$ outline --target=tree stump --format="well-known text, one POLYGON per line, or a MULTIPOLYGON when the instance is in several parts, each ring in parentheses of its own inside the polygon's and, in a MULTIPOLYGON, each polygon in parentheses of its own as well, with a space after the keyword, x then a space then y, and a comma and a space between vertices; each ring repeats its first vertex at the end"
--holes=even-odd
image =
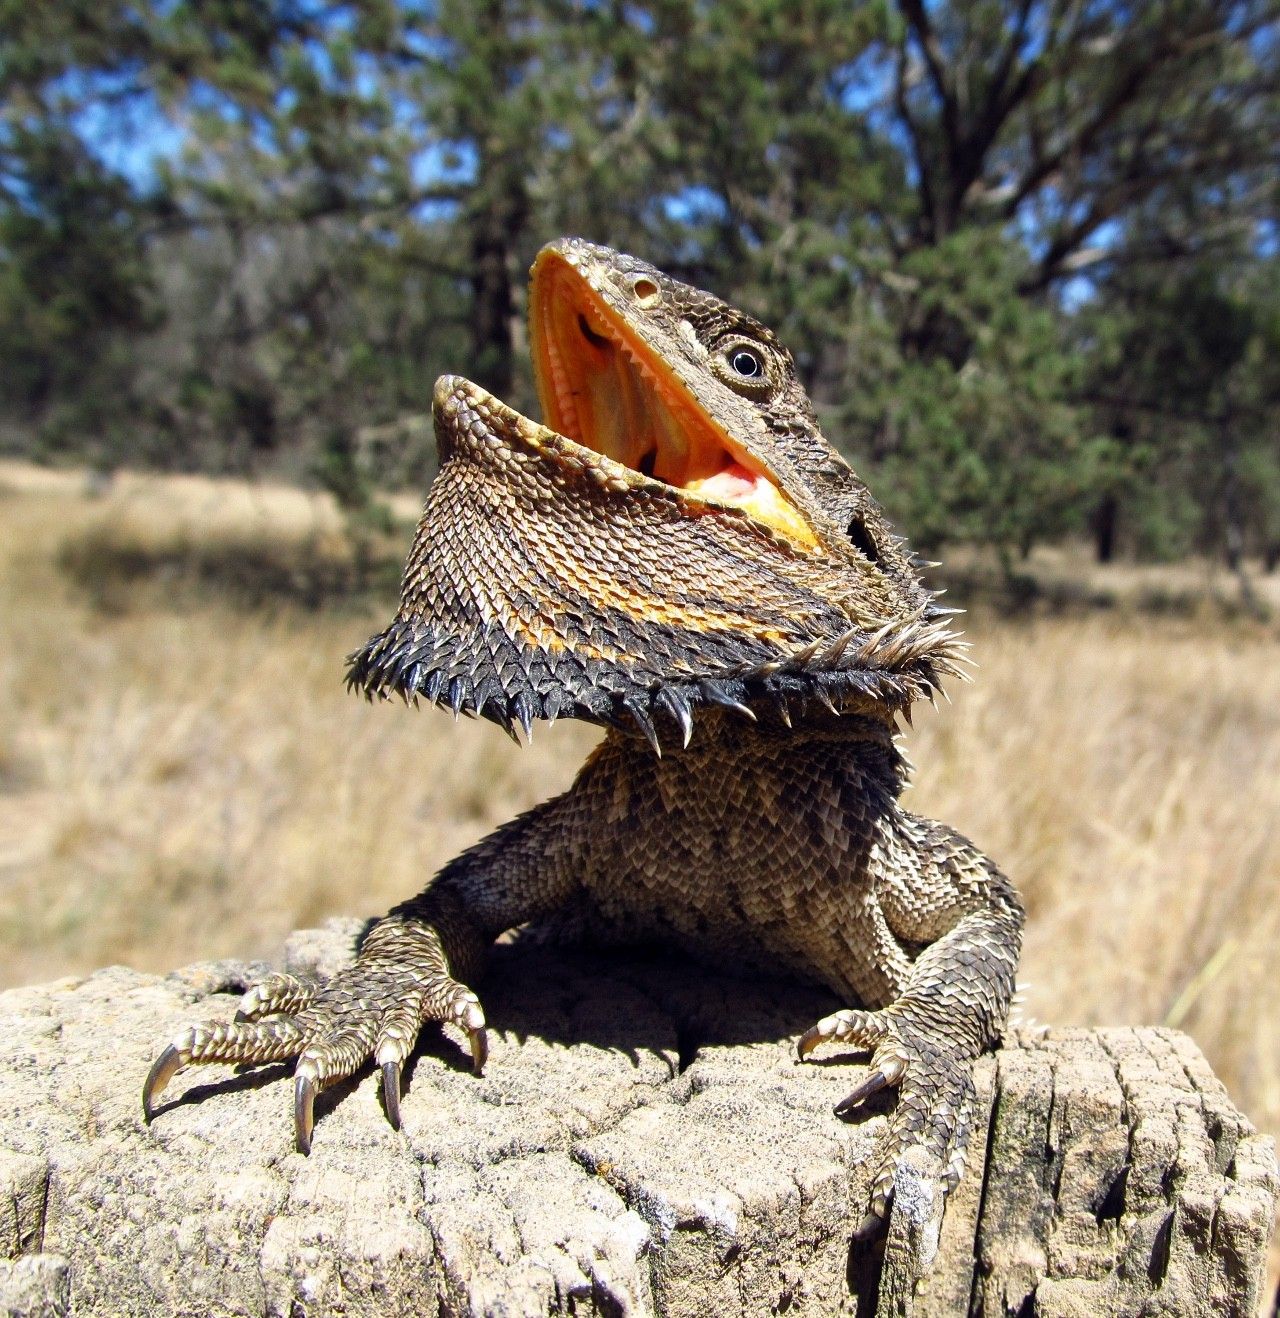
MULTIPOLYGON (((187 1022, 233 1013, 236 991, 265 968, 232 962, 193 967, 161 979, 119 968, 0 995, 0 1311, 13 1315, 279 1315, 283 1318, 388 1314, 941 1315, 1257 1315, 1278 1187, 1273 1145, 1241 1117, 1189 1038, 1168 1030, 1055 1030, 1017 1035, 978 1068, 985 1124, 971 1145, 969 1173, 944 1206, 911 1160, 900 1168, 891 1225, 877 1240, 852 1239, 866 1200, 869 1162, 890 1104, 858 1123, 839 1122, 830 1110, 861 1074, 851 1055, 797 1065, 794 1037, 834 1005, 827 993, 786 983, 737 979, 657 955, 561 953, 516 945, 498 949, 483 994, 494 1037, 486 1076, 471 1076, 462 1042, 429 1028, 408 1070, 401 1133, 386 1124, 375 1076, 367 1071, 321 1098, 311 1157, 293 1152, 288 1069, 191 1068, 171 1085, 150 1129, 142 1123, 139 1090, 153 1055, 187 1022)), ((328 973, 352 952, 353 923, 294 936, 285 963, 293 971, 328 973)))

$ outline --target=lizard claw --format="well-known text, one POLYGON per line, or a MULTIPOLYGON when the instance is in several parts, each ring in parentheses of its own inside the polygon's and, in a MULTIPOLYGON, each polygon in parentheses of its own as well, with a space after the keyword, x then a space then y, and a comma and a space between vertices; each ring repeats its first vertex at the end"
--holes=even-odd
POLYGON ((155 1103, 168 1084, 186 1062, 185 1054, 175 1045, 170 1045, 163 1050, 150 1069, 143 1086, 142 1101, 145 1122, 149 1124, 153 1117, 155 1103))
POLYGON ((805 1032, 799 1040, 797 1046, 798 1060, 804 1061, 825 1038, 820 1025, 815 1025, 805 1032))
POLYGON ((478 1075, 484 1074, 485 1062, 489 1060, 489 1036, 481 1029, 476 1029, 468 1036, 471 1041, 471 1062, 472 1070, 478 1075))
POLYGON ((400 1062, 388 1060, 382 1063, 381 1069, 384 1106, 389 1124, 397 1131, 401 1129, 400 1099, 400 1062))
POLYGON ((856 1088, 834 1107, 834 1114, 841 1117, 848 1115, 867 1098, 889 1087, 892 1082, 883 1070, 875 1069, 856 1088))
POLYGON ((874 1237, 882 1230, 885 1224, 885 1213, 883 1209, 878 1212, 873 1208, 868 1210, 858 1225, 852 1233, 852 1239, 859 1241, 865 1241, 874 1237))
POLYGON ((483 1070, 488 1058, 488 1045, 486 1029, 482 1026, 468 1031, 468 1036, 472 1057, 474 1073, 478 1076, 483 1074, 483 1070))
POLYGON ((872 1184, 869 1212, 859 1232, 868 1235, 887 1214, 894 1193, 895 1171, 906 1155, 923 1157, 942 1171, 938 1177, 944 1194, 958 1179, 971 1126, 976 1095, 970 1073, 971 1059, 948 1050, 928 1028, 923 1028, 910 1009, 897 1004, 881 1011, 839 1011, 823 1019, 800 1039, 799 1049, 802 1059, 822 1042, 841 1041, 871 1052, 871 1069, 859 1084, 834 1109, 836 1116, 847 1117, 869 1097, 894 1086, 899 1092, 872 1184))
POLYGON ((178 1071, 189 1064, 218 1061, 263 1063, 282 1059, 298 1051, 303 1033, 291 1017, 279 1016, 266 1021, 232 1022, 214 1022, 184 1030, 157 1058, 144 1082, 142 1100, 145 1119, 149 1122, 153 1114, 156 1101, 178 1071))
POLYGON ((295 1145, 298 1153, 309 1154, 311 1149, 311 1141, 314 1124, 314 1105, 318 1084, 312 1068, 304 1069, 301 1064, 295 1078, 294 1103, 295 1145))
POLYGON ((252 1065, 296 1058, 293 1108, 295 1145, 300 1153, 310 1152, 315 1121, 315 1096, 328 1085, 354 1073, 371 1060, 379 1069, 387 1119, 393 1128, 401 1129, 401 1070, 425 1020, 454 1023, 466 1033, 473 1070, 480 1075, 489 1054, 484 1013, 474 992, 451 976, 434 929, 392 925, 379 943, 373 932, 356 961, 320 986, 288 974, 272 974, 244 995, 236 1021, 212 1022, 185 1030, 160 1054, 147 1077, 142 1094, 144 1114, 149 1122, 159 1095, 179 1070, 190 1063, 228 1062, 252 1065))

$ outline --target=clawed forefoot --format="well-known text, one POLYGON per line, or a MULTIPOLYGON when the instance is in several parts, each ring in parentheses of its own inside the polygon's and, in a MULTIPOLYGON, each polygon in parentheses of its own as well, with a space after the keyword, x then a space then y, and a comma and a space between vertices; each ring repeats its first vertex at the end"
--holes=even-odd
POLYGON ((475 1073, 482 1072, 488 1054, 484 1014, 474 992, 434 967, 432 973, 372 953, 321 987, 286 974, 274 974, 248 990, 233 1021, 207 1023, 186 1029, 160 1054, 146 1078, 142 1096, 145 1118, 151 1121, 157 1099, 177 1072, 187 1065, 217 1062, 258 1065, 296 1057, 294 1088, 295 1143, 300 1152, 309 1153, 314 1122, 314 1105, 317 1092, 373 1059, 380 1069, 386 1113, 391 1125, 399 1130, 401 1071, 424 1021, 450 1021, 467 1033, 475 1073))
POLYGON ((844 1042, 871 1053, 869 1070, 863 1081, 834 1108, 836 1115, 849 1116, 869 1097, 892 1086, 900 1090, 872 1182, 870 1208, 864 1229, 871 1229, 886 1215, 891 1201, 896 1166, 909 1148, 923 1147, 945 1191, 955 1187, 963 1171, 965 1151, 972 1128, 976 1093, 971 1073, 972 1058, 913 1022, 909 1011, 890 1008, 879 1011, 842 1010, 825 1017, 802 1036, 797 1047, 802 1062, 823 1042, 844 1042))

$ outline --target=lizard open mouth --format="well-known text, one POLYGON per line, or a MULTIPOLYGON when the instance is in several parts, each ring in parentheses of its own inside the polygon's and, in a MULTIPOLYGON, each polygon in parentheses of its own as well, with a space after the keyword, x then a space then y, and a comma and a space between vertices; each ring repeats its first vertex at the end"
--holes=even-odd
MULTIPOLYGON (((771 453, 790 463, 786 440, 752 413, 768 400, 803 409, 788 360, 763 325, 620 254, 567 238, 544 250, 535 264, 529 305, 532 355, 546 424, 522 416, 479 386, 453 375, 437 380, 433 409, 441 460, 406 562, 397 617, 351 658, 349 681, 373 696, 401 692, 528 731, 534 720, 573 717, 639 731, 657 747, 664 727, 689 744, 695 708, 718 706, 748 717, 775 706, 780 718, 909 702, 934 690, 942 673, 956 671, 955 639, 905 558, 893 573, 801 510, 802 481, 773 469, 771 453)), ((893 559, 896 544, 884 529, 875 541, 893 559)))
MULTIPOLYGON (((815 534, 769 473, 710 418, 689 393, 670 366, 649 348, 559 249, 545 249, 534 265, 529 299, 533 365, 546 425, 565 437, 625 465, 645 477, 697 496, 700 501, 737 508, 804 548, 816 547, 815 534)), ((660 292, 653 281, 637 280, 634 292, 640 309, 660 292)))

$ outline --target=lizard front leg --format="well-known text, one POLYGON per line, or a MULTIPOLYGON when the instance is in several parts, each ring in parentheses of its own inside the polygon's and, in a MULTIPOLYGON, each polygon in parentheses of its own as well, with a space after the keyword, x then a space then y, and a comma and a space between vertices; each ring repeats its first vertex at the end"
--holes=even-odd
POLYGON ((225 1062, 259 1064, 296 1057, 294 1100, 296 1146, 304 1154, 310 1147, 315 1096, 321 1088, 354 1072, 371 1057, 380 1066, 387 1117, 398 1129, 401 1070, 425 1021, 451 1021, 467 1033, 475 1071, 481 1072, 488 1054, 484 1012, 469 984, 480 972, 488 947, 499 933, 557 909, 575 887, 578 802, 573 789, 511 821, 446 866, 420 895, 393 909, 369 931, 354 962, 323 985, 311 985, 290 975, 274 974, 248 991, 234 1021, 205 1023, 184 1030, 158 1057, 143 1086, 143 1107, 149 1121, 159 1095, 178 1071, 191 1063, 225 1062))
POLYGON ((878 1091, 896 1086, 899 1094, 873 1183, 868 1224, 887 1213, 897 1163, 908 1148, 923 1146, 947 1188, 953 1188, 962 1171, 976 1098, 972 1075, 973 1060, 999 1041, 1009 1013, 1021 943, 1023 911, 1015 890, 1002 873, 967 840, 945 826, 898 812, 868 864, 886 926, 905 946, 923 947, 910 966, 899 996, 878 1010, 843 1010, 824 1018, 798 1041, 801 1060, 826 1041, 849 1042, 872 1053, 866 1079, 835 1108, 845 1116, 878 1091))

